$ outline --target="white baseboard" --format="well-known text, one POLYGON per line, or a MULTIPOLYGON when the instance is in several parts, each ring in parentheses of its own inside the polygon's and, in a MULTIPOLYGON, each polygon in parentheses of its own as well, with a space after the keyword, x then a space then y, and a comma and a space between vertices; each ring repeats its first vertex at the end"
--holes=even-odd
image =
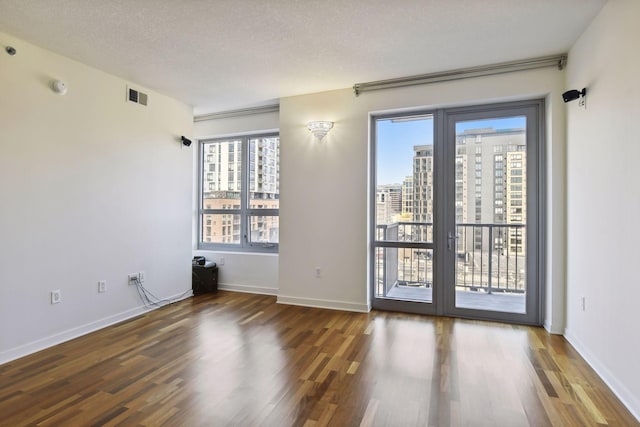
POLYGON ((309 298, 305 298, 286 296, 279 295, 276 301, 280 304, 284 304, 301 306, 318 308, 365 313, 371 312, 371 308, 370 304, 351 303, 347 302, 331 300, 325 300, 309 298))
POLYGON ((583 343, 571 333, 571 331, 567 328, 564 333, 565 338, 600 377, 620 400, 638 421, 640 421, 640 402, 639 398, 629 391, 627 387, 623 384, 610 371, 593 353, 591 353, 583 343))
POLYGON ((555 327, 552 323, 545 321, 543 325, 546 331, 550 333, 551 334, 558 335, 562 335, 565 333, 564 332, 563 328, 555 327))
MULTIPOLYGON (((0 353, 0 365, 34 353, 107 327, 135 317, 161 307, 146 307, 143 305, 86 324, 22 345, 0 353)), ((176 302, 191 297, 192 292, 177 294, 166 299, 176 302)))
POLYGON ((236 292, 256 294, 266 295, 277 296, 278 292, 278 288, 270 288, 254 286, 243 285, 231 284, 226 284, 218 283, 218 289, 223 290, 236 292))

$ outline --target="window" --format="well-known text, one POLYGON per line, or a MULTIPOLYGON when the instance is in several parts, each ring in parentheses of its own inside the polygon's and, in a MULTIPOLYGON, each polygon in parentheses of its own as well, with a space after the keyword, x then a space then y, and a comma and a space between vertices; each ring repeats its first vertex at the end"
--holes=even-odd
POLYGON ((279 240, 279 136, 275 134, 263 134, 221 139, 204 140, 201 144, 201 185, 199 219, 200 228, 199 249, 262 252, 277 252, 279 240), (210 156, 205 153, 217 152, 219 156, 210 156), (207 171, 228 171, 224 173, 207 173, 207 171))

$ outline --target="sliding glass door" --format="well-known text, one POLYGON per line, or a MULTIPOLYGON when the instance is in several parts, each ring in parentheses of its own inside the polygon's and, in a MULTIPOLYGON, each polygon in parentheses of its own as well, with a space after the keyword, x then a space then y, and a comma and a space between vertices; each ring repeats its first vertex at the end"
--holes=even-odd
POLYGON ((371 275, 374 308, 475 318, 482 318, 536 324, 541 322, 540 305, 541 195, 541 113, 543 106, 541 100, 515 103, 439 110, 417 114, 392 115, 375 117, 372 124, 372 222, 371 275))

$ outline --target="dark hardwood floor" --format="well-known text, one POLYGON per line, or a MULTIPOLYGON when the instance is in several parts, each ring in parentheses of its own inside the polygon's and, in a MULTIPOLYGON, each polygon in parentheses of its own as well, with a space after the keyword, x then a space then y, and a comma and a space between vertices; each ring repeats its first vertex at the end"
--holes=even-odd
POLYGON ((549 335, 542 328, 374 311, 364 314, 278 305, 273 297, 219 291, 179 302, 120 324, 0 366, 0 426, 36 425, 41 426, 360 426, 636 426, 640 425, 562 337, 549 335))

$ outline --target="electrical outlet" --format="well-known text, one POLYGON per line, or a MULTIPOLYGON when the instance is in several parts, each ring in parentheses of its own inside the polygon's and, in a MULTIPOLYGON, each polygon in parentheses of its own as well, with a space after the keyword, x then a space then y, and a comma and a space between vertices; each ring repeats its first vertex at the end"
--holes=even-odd
POLYGON ((221 266, 225 264, 225 259, 224 257, 220 257, 219 264, 221 266))
POLYGON ((106 292, 107 288, 106 287, 107 283, 106 280, 100 280, 98 283, 98 291, 99 293, 103 293, 106 292))
POLYGON ((61 302, 61 291, 59 290, 52 290, 51 293, 51 304, 57 304, 61 302))
POLYGON ((315 276, 316 278, 320 278, 321 276, 321 268, 319 267, 315 267, 315 276))
POLYGON ((131 285, 136 285, 139 279, 138 274, 134 273, 135 274, 129 274, 128 277, 128 284, 131 285))
POLYGON ((145 279, 145 274, 143 271, 138 273, 138 278, 140 284, 144 283, 145 279))

